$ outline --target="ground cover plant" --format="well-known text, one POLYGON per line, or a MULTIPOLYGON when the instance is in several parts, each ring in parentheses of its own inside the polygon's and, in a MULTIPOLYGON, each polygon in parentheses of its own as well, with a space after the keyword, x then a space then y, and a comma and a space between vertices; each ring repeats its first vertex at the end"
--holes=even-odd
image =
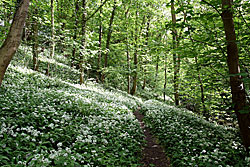
POLYGON ((201 118, 199 118, 191 112, 186 110, 177 108, 154 100, 149 100, 144 103, 142 107, 142 112, 146 115, 145 118, 146 125, 151 128, 158 137, 160 142, 164 145, 166 152, 171 159, 171 164, 174 166, 228 166, 226 167, 235 166, 250 166, 250 157, 247 157, 239 137, 239 133, 238 129, 218 125, 213 123, 210 123, 201 118))
POLYGON ((103 166, 137 166, 139 161, 141 146, 143 138, 139 123, 135 118, 132 111, 141 101, 128 95, 113 91, 108 91, 103 89, 99 86, 92 84, 88 84, 88 86, 82 86, 67 82, 57 78, 52 78, 21 66, 15 66, 11 65, 8 70, 0 94, 0 166, 103 166))

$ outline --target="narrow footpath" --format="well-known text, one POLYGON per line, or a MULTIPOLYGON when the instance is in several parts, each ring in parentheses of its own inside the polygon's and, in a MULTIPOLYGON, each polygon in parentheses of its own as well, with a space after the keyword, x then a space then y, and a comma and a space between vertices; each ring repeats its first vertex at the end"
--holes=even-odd
POLYGON ((143 129, 145 137, 146 142, 146 146, 143 149, 142 154, 142 158, 141 163, 144 165, 141 167, 169 167, 170 165, 170 161, 165 155, 163 147, 158 144, 156 139, 151 133, 149 128, 145 127, 143 121, 144 115, 141 114, 138 109, 134 114, 140 123, 142 129, 143 129))

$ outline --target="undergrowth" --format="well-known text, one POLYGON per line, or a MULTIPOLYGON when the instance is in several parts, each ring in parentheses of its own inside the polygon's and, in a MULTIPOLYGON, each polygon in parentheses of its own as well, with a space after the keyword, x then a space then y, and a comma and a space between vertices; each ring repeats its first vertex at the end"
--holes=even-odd
POLYGON ((132 111, 141 102, 135 98, 115 91, 108 91, 95 84, 88 83, 88 86, 82 86, 61 80, 57 78, 49 77, 24 67, 11 65, 8 70, 3 85, 0 89, 0 129, 0 166, 65 166, 69 167, 82 166, 138 166, 143 138, 139 123, 135 118, 132 111))
MULTIPOLYGON (((145 122, 159 138, 160 143, 164 145, 167 154, 171 159, 172 166, 245 166, 250 166, 250 157, 247 157, 240 140, 239 133, 237 129, 210 123, 186 110, 174 107, 155 100, 150 100, 143 103, 141 99, 129 95, 125 92, 111 88, 105 89, 100 85, 87 81, 84 86, 77 84, 79 72, 75 69, 70 68, 68 60, 63 56, 56 55, 54 60, 47 59, 45 53, 39 57, 40 65, 39 72, 31 71, 32 65, 31 49, 22 46, 9 67, 0 91, 0 166, 15 166, 19 167, 26 166, 65 166, 69 167, 108 166, 139 166, 141 147, 143 143, 143 133, 138 122, 132 112, 142 105, 141 111, 145 114, 145 122), (48 62, 52 65, 50 78, 44 75, 48 62)), ((150 97, 147 91, 140 97, 150 97)), ((167 103, 172 104, 170 98, 167 103)))
POLYGON ((243 148, 238 130, 233 128, 217 125, 217 124, 208 122, 203 119, 198 117, 188 110, 181 109, 153 100, 149 100, 144 103, 142 107, 142 111, 145 115, 145 121, 147 126, 152 129, 164 146, 167 154, 170 157, 172 166, 218 166, 233 167, 237 166, 241 167, 250 166, 250 160, 243 148))

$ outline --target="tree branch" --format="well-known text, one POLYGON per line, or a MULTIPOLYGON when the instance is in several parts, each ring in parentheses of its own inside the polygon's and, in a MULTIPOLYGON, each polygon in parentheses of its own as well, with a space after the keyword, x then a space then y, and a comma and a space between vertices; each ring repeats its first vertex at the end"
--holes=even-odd
POLYGON ((85 20, 87 21, 93 17, 102 7, 103 5, 104 7, 105 3, 109 0, 105 0, 93 13, 85 20))
POLYGON ((217 8, 208 2, 204 0, 201 0, 201 2, 203 2, 208 5, 212 7, 221 17, 222 15, 217 8))

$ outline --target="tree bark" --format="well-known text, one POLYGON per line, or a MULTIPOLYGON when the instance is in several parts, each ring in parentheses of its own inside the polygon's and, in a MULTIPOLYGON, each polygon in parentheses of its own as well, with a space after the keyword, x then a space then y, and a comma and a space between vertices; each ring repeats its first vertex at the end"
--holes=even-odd
POLYGON ((137 22, 138 16, 138 11, 136 11, 136 15, 135 28, 135 37, 134 42, 135 40, 135 44, 134 49, 135 47, 134 56, 134 69, 132 78, 133 80, 132 88, 131 89, 130 94, 133 95, 136 93, 137 85, 137 78, 138 72, 137 74, 138 64, 138 55, 137 51, 138 52, 137 48, 138 44, 137 46, 138 34, 137 35, 138 31, 138 26, 137 28, 138 24, 137 22))
POLYGON ((126 37, 126 47, 127 63, 127 72, 128 70, 127 79, 127 93, 130 94, 130 69, 131 71, 130 66, 130 60, 129 45, 129 30, 128 32, 129 24, 128 16, 130 8, 129 6, 125 13, 126 25, 127 32, 126 37))
MULTIPOLYGON (((87 17, 86 4, 86 0, 83 0, 82 9, 83 9, 82 22, 82 48, 83 52, 85 52, 86 46, 86 29, 87 17)), ((84 70, 83 66, 84 60, 83 60, 85 55, 81 54, 80 57, 79 65, 80 71, 80 84, 83 84, 84 82, 84 70)))
MULTIPOLYGON (((131 95, 134 95, 136 93, 137 83, 137 77, 138 73, 137 75, 138 61, 137 48, 135 48, 134 59, 134 64, 135 68, 134 71, 135 69, 133 76, 133 83, 131 91, 130 90, 131 95)), ((137 46, 138 45, 134 46, 137 47, 137 46)))
POLYGON ((154 86, 155 88, 158 80, 159 66, 159 60, 160 58, 158 54, 157 56, 155 70, 155 76, 154 83, 155 81, 154 86))
POLYGON ((245 148, 246 148, 248 152, 250 148, 250 113, 249 104, 247 104, 245 90, 240 73, 239 59, 237 42, 236 41, 236 37, 233 18, 233 14, 232 1, 230 0, 222 0, 222 19, 223 21, 227 44, 227 62, 229 70, 230 78, 230 82, 232 97, 233 106, 236 113, 240 130, 241 135, 245 148))
POLYGON ((127 83, 127 91, 129 95, 130 91, 130 57, 129 50, 128 39, 127 42, 127 48, 126 52, 127 56, 127 69, 128 67, 127 71, 128 69, 127 83))
MULTIPOLYGON (((51 47, 50 54, 50 58, 53 59, 54 55, 55 48, 54 33, 54 0, 51 0, 51 47)), ((49 76, 50 74, 50 63, 48 62, 47 66, 46 75, 49 76)))
POLYGON ((198 74, 198 78, 201 94, 201 100, 203 108, 203 115, 206 117, 207 121, 209 116, 207 111, 206 109, 205 102, 204 88, 202 80, 200 73, 199 66, 198 68, 199 63, 198 65, 198 59, 196 55, 195 58, 195 63, 197 67, 197 69, 196 69, 198 74))
POLYGON ((166 93, 167 79, 167 55, 165 55, 164 66, 164 89, 163 96, 165 102, 166 100, 166 93))
MULTIPOLYGON (((100 13, 99 17, 100 21, 99 26, 99 49, 98 60, 98 64, 97 62, 98 66, 97 69, 98 73, 96 74, 98 74, 97 79, 98 83, 101 79, 101 75, 102 77, 101 71, 101 67, 102 51, 102 36, 103 32, 102 21, 102 15, 101 17, 102 13, 102 9, 100 9, 100 13)), ((101 0, 101 4, 102 2, 102 0, 101 0)))
MULTIPOLYGON (((178 105, 179 105, 179 85, 178 81, 179 75, 180 59, 178 57, 176 53, 173 53, 173 57, 174 71, 174 77, 173 82, 174 90, 175 104, 178 105)), ((174 4, 174 0, 171 0, 171 10, 172 22, 173 26, 172 28, 173 44, 173 50, 175 50, 177 46, 177 38, 176 21, 176 17, 174 4)))
MULTIPOLYGON (((75 21, 74 30, 74 34, 73 39, 75 43, 77 38, 78 22, 78 18, 79 4, 78 0, 76 0, 75 3, 75 14, 74 12, 75 16, 75 21)), ((74 44, 72 52, 71 61, 71 67, 74 67, 75 66, 76 56, 76 52, 77 50, 75 44, 74 44)))
MULTIPOLYGON (((33 36, 32 53, 33 51, 33 70, 38 71, 39 66, 38 63, 38 23, 36 18, 33 18, 32 24, 33 36)), ((36 17, 38 13, 37 9, 34 9, 34 13, 36 17)))
POLYGON ((16 10, 13 21, 10 28, 9 32, 6 39, 0 49, 0 87, 4 78, 5 73, 9 64, 17 50, 20 44, 22 36, 23 30, 23 29, 28 12, 29 2, 29 0, 21 0, 17 5, 16 10))
MULTIPOLYGON (((146 39, 145 46, 147 46, 148 48, 149 38, 150 32, 149 34, 150 28, 150 24, 151 20, 150 15, 146 18, 148 18, 147 22, 146 35, 146 39)), ((146 86, 147 80, 146 76, 147 70, 146 66, 144 66, 144 70, 143 68, 144 74, 144 79, 142 89, 144 90, 146 86)), ((149 51, 145 49, 146 54, 150 54, 150 52, 149 51)), ((147 61, 145 61, 145 65, 147 63, 147 61)))
POLYGON ((146 81, 146 76, 147 70, 145 66, 143 71, 144 73, 144 78, 142 88, 144 90, 146 86, 147 80, 146 81))
MULTIPOLYGON (((116 1, 114 1, 114 4, 110 20, 108 32, 107 36, 106 47, 106 53, 104 59, 104 68, 107 68, 108 66, 108 58, 110 46, 110 42, 112 33, 112 27, 115 14, 116 8, 117 8, 116 3, 116 1)), ((102 79, 102 82, 104 82, 105 76, 104 72, 102 75, 101 81, 102 79)))

